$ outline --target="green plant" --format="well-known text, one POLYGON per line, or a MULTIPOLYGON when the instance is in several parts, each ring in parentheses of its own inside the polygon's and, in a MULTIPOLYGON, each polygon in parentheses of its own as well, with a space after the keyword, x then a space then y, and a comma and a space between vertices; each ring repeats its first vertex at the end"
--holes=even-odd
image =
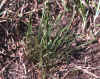
MULTIPOLYGON (((33 62, 37 64, 37 66, 41 69, 42 73, 42 79, 46 79, 46 75, 48 75, 45 73, 48 73, 49 69, 55 66, 57 60, 58 62, 58 60, 62 61, 62 59, 66 59, 68 56, 70 50, 73 50, 70 47, 72 42, 75 40, 75 35, 76 34, 72 33, 71 26, 73 20, 76 13, 75 8, 75 6, 73 6, 73 13, 71 18, 69 24, 62 28, 60 27, 62 26, 58 26, 59 23, 62 17, 65 13, 62 13, 58 15, 55 21, 53 19, 51 15, 50 16, 50 12, 49 1, 47 1, 46 3, 45 1, 42 12, 42 16, 40 25, 38 29, 38 34, 36 36, 32 36, 32 34, 30 37, 30 31, 27 32, 29 33, 27 33, 29 36, 27 38, 29 41, 28 46, 29 50, 32 50, 30 51, 29 51, 28 55, 32 60, 33 62), (56 24, 56 27, 59 27, 59 30, 57 30, 56 35, 52 36, 54 32, 52 31, 54 31, 54 27, 56 24)), ((30 30, 32 29, 31 26, 33 24, 30 24, 28 25, 30 30)))

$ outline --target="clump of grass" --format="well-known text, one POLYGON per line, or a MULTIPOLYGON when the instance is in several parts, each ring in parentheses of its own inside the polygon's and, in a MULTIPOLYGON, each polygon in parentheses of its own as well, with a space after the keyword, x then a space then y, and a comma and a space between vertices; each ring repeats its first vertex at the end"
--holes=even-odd
MULTIPOLYGON (((32 62, 36 64, 38 68, 42 71, 42 79, 46 79, 47 74, 48 76, 50 76, 53 78, 49 73, 49 75, 48 74, 50 68, 55 67, 56 62, 60 60, 61 61, 63 60, 61 59, 66 59, 68 64, 70 61, 69 57, 70 57, 72 51, 75 49, 71 48, 71 45, 75 40, 77 36, 79 37, 79 36, 75 34, 72 29, 73 29, 72 24, 73 21, 75 17, 73 17, 77 14, 75 13, 79 13, 81 18, 82 18, 82 27, 83 33, 87 27, 86 28, 87 21, 88 23, 89 10, 85 10, 88 9, 89 9, 89 1, 87 0, 84 2, 87 4, 83 4, 85 3, 81 1, 83 0, 76 0, 74 1, 72 0, 73 7, 72 12, 72 17, 70 19, 70 23, 65 26, 61 28, 61 26, 59 26, 59 24, 61 20, 62 16, 64 16, 70 9, 66 7, 66 2, 63 0, 62 0, 62 4, 64 8, 64 11, 58 14, 56 18, 57 19, 53 19, 53 18, 50 14, 50 4, 48 0, 44 2, 44 5, 42 11, 42 17, 40 19, 40 24, 38 30, 37 29, 38 34, 34 36, 33 32, 32 31, 32 25, 31 18, 29 23, 27 23, 28 28, 27 35, 27 44, 28 54, 27 52, 28 57, 32 60, 32 62), (54 34, 53 35, 55 26, 58 28, 60 30, 56 29, 56 33, 54 34)), ((80 48, 92 43, 94 40, 92 41, 88 41, 81 44, 77 46, 75 50, 79 50, 80 48)), ((98 14, 98 7, 95 15, 94 20, 94 22, 98 14)), ((80 37, 82 37, 82 34, 80 34, 80 37)), ((98 6, 99 8, 99 3, 98 6)), ((41 0, 37 0, 39 1, 41 0)))
POLYGON ((66 10, 63 14, 63 12, 59 14, 58 15, 55 21, 53 19, 51 15, 50 16, 50 12, 49 1, 45 2, 43 7, 42 14, 41 22, 39 27, 37 31, 38 31, 38 34, 34 36, 31 33, 30 35, 30 30, 33 31, 31 30, 32 24, 29 24, 28 27, 29 29, 27 35, 28 35, 27 40, 29 40, 29 43, 27 43, 29 53, 27 54, 36 65, 41 69, 42 73, 41 72, 42 76, 42 79, 46 79, 47 73, 49 73, 49 69, 55 66, 55 65, 58 60, 62 61, 62 59, 66 59, 67 60, 68 59, 68 55, 72 49, 69 47, 71 47, 71 43, 75 40, 75 35, 76 34, 72 33, 71 26, 72 23, 76 12, 75 10, 75 6, 74 6, 72 11, 73 11, 72 17, 71 18, 69 24, 68 23, 65 27, 61 28, 61 26, 58 26, 59 23, 62 17, 65 14, 66 10), (57 30, 56 35, 52 36, 53 35, 54 27, 55 25, 61 29, 57 30))

